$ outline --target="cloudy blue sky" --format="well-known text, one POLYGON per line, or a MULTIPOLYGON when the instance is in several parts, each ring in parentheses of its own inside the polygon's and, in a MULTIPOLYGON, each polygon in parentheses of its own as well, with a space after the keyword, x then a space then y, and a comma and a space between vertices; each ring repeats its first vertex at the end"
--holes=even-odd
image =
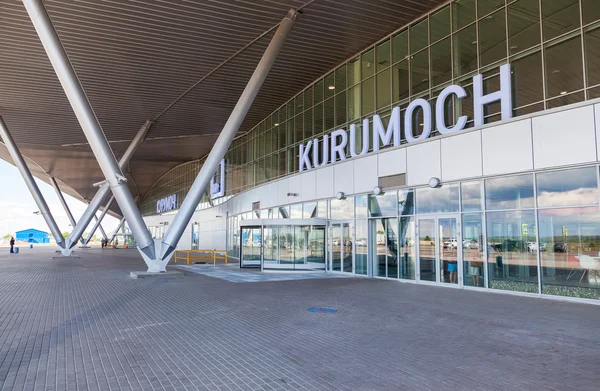
MULTIPOLYGON (((33 228, 48 232, 50 232, 42 216, 34 215, 33 212, 39 211, 17 168, 1 159, 0 161, 0 237, 24 229, 33 228)), ((62 232, 72 230, 66 214, 53 188, 46 183, 36 180, 41 191, 45 198, 54 217, 62 232)), ((65 198, 77 222, 87 207, 84 203, 65 194, 65 198)), ((118 220, 107 215, 101 224, 109 236, 118 224, 118 220)))

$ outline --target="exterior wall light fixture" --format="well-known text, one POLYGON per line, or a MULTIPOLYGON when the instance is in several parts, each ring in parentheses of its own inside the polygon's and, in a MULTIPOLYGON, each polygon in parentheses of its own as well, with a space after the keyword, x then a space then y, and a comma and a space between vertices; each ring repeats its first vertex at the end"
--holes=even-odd
POLYGON ((437 188, 441 186, 441 184, 440 179, 436 177, 431 177, 428 183, 429 187, 433 188, 437 188))
POLYGON ((336 198, 339 200, 345 199, 345 193, 343 192, 339 192, 336 194, 336 198))
POLYGON ((293 197, 298 196, 298 195, 297 193, 289 192, 287 194, 288 197, 292 196, 293 197))
POLYGON ((373 194, 378 196, 379 195, 383 194, 383 190, 379 186, 375 186, 373 190, 373 194))

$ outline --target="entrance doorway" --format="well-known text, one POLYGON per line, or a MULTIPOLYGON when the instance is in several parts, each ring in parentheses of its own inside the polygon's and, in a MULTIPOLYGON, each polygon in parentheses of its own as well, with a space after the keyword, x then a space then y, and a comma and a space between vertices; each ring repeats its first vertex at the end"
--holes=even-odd
POLYGON ((462 240, 460 226, 460 220, 458 215, 441 215, 443 216, 420 217, 417 221, 417 226, 418 242, 417 246, 418 252, 417 281, 439 283, 460 286, 463 284, 462 263, 462 240))
POLYGON ((353 273, 354 271, 354 222, 350 221, 343 221, 341 222, 336 222, 331 224, 332 235, 331 242, 331 256, 330 271, 353 273))
POLYGON ((241 248, 240 267, 261 267, 262 251, 262 228, 258 226, 241 227, 241 248))

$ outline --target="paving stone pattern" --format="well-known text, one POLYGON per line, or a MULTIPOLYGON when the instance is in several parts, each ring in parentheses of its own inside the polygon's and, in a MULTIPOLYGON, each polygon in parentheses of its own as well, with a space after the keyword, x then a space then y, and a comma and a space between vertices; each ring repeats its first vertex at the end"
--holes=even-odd
POLYGON ((23 249, 19 255, 10 255, 5 248, 0 249, 0 390, 375 390, 598 390, 600 386, 600 306, 359 278, 313 279, 248 283, 235 283, 190 272, 183 278, 134 280, 128 277, 130 270, 143 270, 143 262, 135 250, 77 250, 80 259, 52 260, 53 252, 48 249, 23 249), (332 307, 337 313, 308 313, 308 307, 332 307))

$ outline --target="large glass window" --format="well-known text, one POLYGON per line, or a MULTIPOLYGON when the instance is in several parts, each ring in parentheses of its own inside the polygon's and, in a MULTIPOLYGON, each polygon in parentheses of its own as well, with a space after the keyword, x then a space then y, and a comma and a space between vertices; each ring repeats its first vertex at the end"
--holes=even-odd
POLYGON ((458 212, 459 210, 459 192, 458 185, 445 185, 439 188, 420 188, 416 190, 417 210, 418 214, 458 212))
POLYGON ((534 208, 533 175, 521 175, 516 176, 489 179, 485 181, 486 210, 534 208))
POLYGON ((414 217, 403 217, 399 219, 399 228, 398 232, 399 238, 398 242, 399 246, 398 260, 399 268, 399 278, 413 280, 415 279, 415 266, 416 254, 415 239, 416 237, 414 217))
POLYGON ((538 293, 537 244, 534 211, 508 211, 487 213, 486 219, 488 262, 488 288, 534 293, 538 293))
POLYGON ((593 205, 598 204, 598 194, 597 171, 596 167, 581 168, 569 170, 555 171, 537 174, 537 187, 538 207, 550 207, 574 205, 593 205))
POLYGON ((465 182, 461 183, 461 195, 462 211, 465 212, 482 211, 482 185, 480 181, 475 181, 473 182, 465 182))
POLYGON ((506 20, 505 11, 502 10, 490 15, 479 21, 479 42, 480 64, 481 67, 491 64, 507 57, 506 38, 506 20))
POLYGON ((508 22, 509 44, 510 54, 517 53, 530 48, 540 43, 539 4, 539 0, 518 0, 508 6, 508 22))
POLYGON ((414 214, 415 206, 415 200, 414 189, 402 189, 398 191, 398 211, 399 215, 410 215, 414 214))
POLYGON ((590 207, 586 208, 575 208, 539 210, 540 238, 540 245, 542 269, 542 293, 556 295, 586 298, 600 299, 600 214, 597 207, 590 207))
POLYGON ((464 276, 463 280, 465 286, 484 287, 484 257, 483 222, 481 213, 474 213, 472 214, 462 214, 463 261, 463 272, 464 276))
POLYGON ((578 28, 580 25, 579 4, 579 0, 546 0, 541 2, 542 6, 542 27, 544 40, 548 40, 559 36, 578 28))
POLYGON ((453 35, 454 43, 453 41, 454 47, 454 76, 457 77, 468 74, 477 69, 477 38, 475 25, 466 28, 453 35))
POLYGON ((330 200, 330 218, 334 220, 354 219, 354 197, 349 197, 341 200, 335 199, 330 200))
POLYGON ((378 196, 374 195, 369 195, 369 217, 392 216, 396 216, 398 212, 397 211, 397 195, 395 191, 392 191, 378 196))
POLYGON ((356 228, 355 237, 356 244, 355 249, 355 273, 362 275, 367 275, 368 271, 368 220, 359 220, 357 219, 355 223, 355 230, 356 228))
POLYGON ((547 98, 562 96, 583 88, 583 79, 582 52, 581 36, 578 33, 575 37, 563 40, 547 45, 545 49, 546 75, 546 82, 547 98))

